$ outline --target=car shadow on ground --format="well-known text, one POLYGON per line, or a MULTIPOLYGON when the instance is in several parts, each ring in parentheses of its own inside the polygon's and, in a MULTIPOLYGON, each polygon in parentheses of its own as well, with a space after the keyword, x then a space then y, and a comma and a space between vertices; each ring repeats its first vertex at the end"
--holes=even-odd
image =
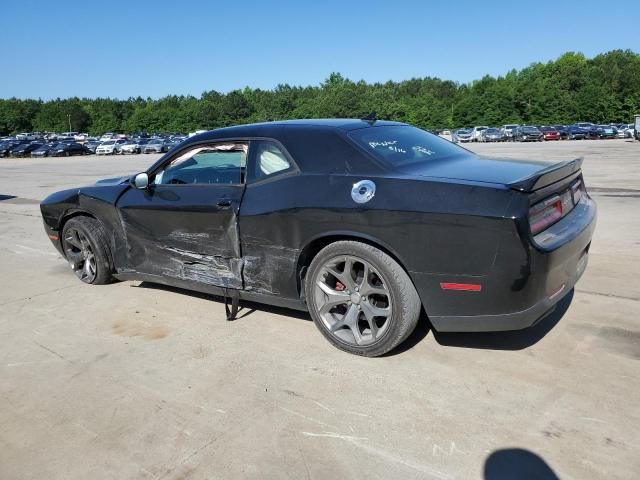
POLYGON ((491 480, 533 479, 539 480, 559 480, 559 478, 550 466, 538 455, 528 450, 519 448, 510 448, 493 451, 486 460, 484 467, 484 480, 491 480))
MULTIPOLYGON (((440 345, 454 347, 502 350, 519 350, 532 346, 544 337, 557 324, 567 311, 572 301, 574 293, 573 288, 557 305, 553 311, 532 327, 523 330, 503 332, 471 333, 439 333, 432 329, 427 315, 423 312, 414 331, 402 344, 383 356, 394 356, 410 350, 422 341, 431 331, 435 339, 440 345)), ((312 321, 311 316, 306 312, 242 300, 236 317, 233 321, 238 321, 258 311, 296 318, 301 320, 312 321)), ((224 312, 224 297, 148 282, 131 285, 136 288, 163 290, 208 300, 219 304, 219 308, 224 312)))
POLYGON ((499 332, 455 333, 439 333, 434 331, 434 338, 440 345, 454 347, 501 350, 519 350, 527 348, 535 344, 550 332, 566 313, 573 299, 574 293, 573 288, 563 299, 559 301, 554 310, 533 326, 522 330, 499 332))
MULTIPOLYGON (((258 311, 291 317, 309 321, 312 320, 309 314, 306 312, 259 303, 242 300, 239 303, 239 309, 235 320, 239 320, 248 316, 258 311)), ((132 285, 133 287, 168 291, 199 298, 209 300, 218 304, 220 309, 224 314, 224 298, 220 296, 193 291, 149 282, 140 282, 142 283, 132 285)))

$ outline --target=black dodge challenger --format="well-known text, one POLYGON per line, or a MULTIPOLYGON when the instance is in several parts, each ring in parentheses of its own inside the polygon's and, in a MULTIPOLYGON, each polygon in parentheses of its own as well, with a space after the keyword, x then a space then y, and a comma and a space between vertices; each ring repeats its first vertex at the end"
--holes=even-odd
POLYGON ((47 235, 83 283, 104 284, 116 279, 149 281, 224 296, 234 308, 241 299, 309 311, 320 332, 336 347, 358 355, 375 356, 386 353, 408 338, 423 310, 437 331, 495 331, 521 329, 535 324, 573 287, 585 269, 596 218, 596 205, 586 192, 581 170, 582 159, 554 163, 481 158, 458 146, 412 126, 388 121, 336 119, 273 122, 224 128, 194 136, 171 150, 145 171, 134 176, 100 181, 94 185, 55 193, 42 201, 41 208, 47 235))

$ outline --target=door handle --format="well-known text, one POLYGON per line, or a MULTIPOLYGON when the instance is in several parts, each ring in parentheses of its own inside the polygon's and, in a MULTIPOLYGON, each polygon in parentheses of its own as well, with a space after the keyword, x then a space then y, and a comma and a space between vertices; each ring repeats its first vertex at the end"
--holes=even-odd
POLYGON ((218 207, 225 208, 230 207, 232 203, 231 199, 226 198, 222 198, 218 200, 217 205, 218 207))

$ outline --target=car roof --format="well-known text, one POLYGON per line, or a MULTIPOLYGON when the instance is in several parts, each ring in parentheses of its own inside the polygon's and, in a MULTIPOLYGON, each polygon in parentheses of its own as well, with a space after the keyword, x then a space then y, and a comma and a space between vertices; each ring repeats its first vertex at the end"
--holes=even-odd
POLYGON ((199 137, 199 139, 204 139, 208 137, 236 136, 240 137, 249 136, 260 136, 277 129, 281 127, 294 126, 300 128, 333 128, 348 131, 371 127, 408 125, 404 123, 382 120, 370 121, 358 119, 346 119, 308 119, 286 120, 247 124, 221 128, 202 133, 193 137, 199 137))

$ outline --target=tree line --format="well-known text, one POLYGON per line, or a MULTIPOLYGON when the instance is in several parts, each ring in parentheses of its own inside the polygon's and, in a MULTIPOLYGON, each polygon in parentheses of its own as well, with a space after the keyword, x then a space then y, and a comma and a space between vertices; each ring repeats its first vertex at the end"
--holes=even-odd
POLYGON ((499 125, 508 123, 547 124, 564 124, 580 121, 630 123, 634 114, 640 113, 640 54, 627 50, 614 50, 589 59, 580 53, 570 52, 549 63, 534 63, 520 71, 512 70, 502 77, 486 76, 470 83, 459 83, 432 77, 418 78, 397 82, 376 83, 354 82, 334 72, 321 85, 304 87, 282 84, 271 90, 245 88, 224 94, 212 90, 203 93, 200 97, 171 95, 158 99, 136 97, 124 100, 105 98, 70 98, 45 101, 32 99, 0 99, 0 134, 5 135, 26 131, 57 132, 70 130, 98 134, 106 132, 187 132, 199 129, 211 129, 240 123, 299 118, 361 117, 375 111, 380 118, 407 122, 426 129, 437 129, 479 125, 499 125))

